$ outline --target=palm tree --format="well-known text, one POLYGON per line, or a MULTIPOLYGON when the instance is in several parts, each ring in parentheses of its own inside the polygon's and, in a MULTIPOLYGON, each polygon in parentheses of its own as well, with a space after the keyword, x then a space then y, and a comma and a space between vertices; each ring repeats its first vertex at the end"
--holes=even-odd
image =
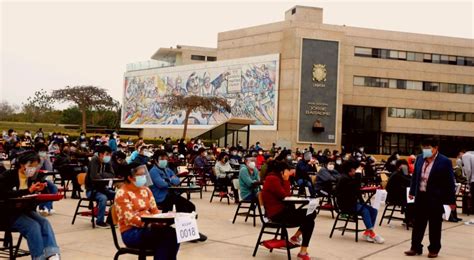
POLYGON ((189 116, 191 112, 198 109, 202 111, 212 112, 210 113, 216 112, 222 109, 230 113, 231 112, 231 108, 226 99, 219 97, 204 97, 193 95, 186 96, 180 95, 169 95, 165 98, 168 100, 167 105, 171 110, 184 110, 185 114, 183 134, 182 139, 186 138, 188 123, 189 116))

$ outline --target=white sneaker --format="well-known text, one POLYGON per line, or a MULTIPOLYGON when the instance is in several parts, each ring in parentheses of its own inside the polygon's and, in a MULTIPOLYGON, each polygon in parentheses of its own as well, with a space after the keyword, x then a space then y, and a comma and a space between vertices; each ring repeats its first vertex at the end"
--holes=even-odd
POLYGON ((465 225, 474 226, 474 219, 470 219, 469 221, 465 222, 465 225))
POLYGON ((362 239, 368 242, 374 242, 374 239, 371 238, 370 235, 364 234, 362 235, 362 239))
POLYGON ((53 255, 47 258, 49 260, 60 260, 61 258, 59 254, 54 254, 56 255, 53 255))
POLYGON ((376 236, 370 239, 373 239, 373 242, 377 244, 383 244, 385 242, 384 238, 378 235, 374 235, 376 236))

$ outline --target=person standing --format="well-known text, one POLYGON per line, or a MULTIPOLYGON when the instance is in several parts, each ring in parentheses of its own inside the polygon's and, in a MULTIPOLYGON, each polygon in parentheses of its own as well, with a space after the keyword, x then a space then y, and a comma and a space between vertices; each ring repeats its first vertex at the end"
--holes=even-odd
POLYGON ((453 211, 456 209, 455 200, 455 191, 454 176, 452 162, 445 156, 439 153, 439 146, 436 140, 429 138, 422 141, 422 154, 417 157, 415 164, 415 170, 411 182, 409 195, 410 199, 415 198, 415 214, 414 227, 412 231, 411 249, 403 253, 408 256, 421 255, 423 246, 422 242, 427 224, 429 223, 429 236, 430 244, 428 247, 429 252, 428 258, 436 258, 441 248, 442 215, 444 211, 443 205, 449 205, 453 211))
MULTIPOLYGON (((471 200, 471 208, 470 210, 474 209, 474 151, 468 151, 462 155, 463 172, 466 177, 467 181, 467 185, 470 185, 469 190, 470 190, 471 200)), ((474 219, 469 220, 471 221, 465 222, 465 224, 470 225, 474 225, 474 219)))

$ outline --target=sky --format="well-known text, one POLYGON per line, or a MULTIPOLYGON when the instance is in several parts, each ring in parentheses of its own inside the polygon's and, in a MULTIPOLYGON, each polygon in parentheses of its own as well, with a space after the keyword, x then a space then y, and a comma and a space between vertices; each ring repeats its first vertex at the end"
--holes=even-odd
POLYGON ((323 23, 331 24, 439 35, 474 39, 473 24, 473 1, 291 1, 175 1, 50 1, 0 1, 1 22, 0 41, 1 58, 0 79, 0 101, 4 100, 19 105, 37 90, 44 89, 48 91, 74 85, 92 85, 104 88, 117 100, 122 100, 123 75, 127 63, 149 60, 152 54, 160 47, 170 47, 178 44, 211 47, 217 47, 217 34, 220 32, 280 21, 284 20, 284 12, 295 5, 317 6, 324 9, 323 23))

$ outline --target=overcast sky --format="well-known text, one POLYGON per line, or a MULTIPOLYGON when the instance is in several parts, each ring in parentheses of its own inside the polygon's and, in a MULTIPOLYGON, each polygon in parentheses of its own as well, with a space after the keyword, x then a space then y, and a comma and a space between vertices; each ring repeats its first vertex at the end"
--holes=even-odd
POLYGON ((249 1, 187 2, 139 1, 68 1, 54 2, 32 1, 1 1, 1 48, 0 100, 6 100, 19 105, 35 91, 42 88, 48 90, 56 89, 69 85, 93 85, 106 88, 114 98, 121 100, 121 92, 126 63, 148 60, 159 47, 169 47, 177 44, 216 47, 218 32, 275 22, 283 20, 285 11, 297 4, 324 8, 324 23, 410 32, 469 38, 473 39, 473 3, 469 1, 460 2, 450 1, 439 2, 419 1, 371 1, 265 1, 261 2, 249 1))

